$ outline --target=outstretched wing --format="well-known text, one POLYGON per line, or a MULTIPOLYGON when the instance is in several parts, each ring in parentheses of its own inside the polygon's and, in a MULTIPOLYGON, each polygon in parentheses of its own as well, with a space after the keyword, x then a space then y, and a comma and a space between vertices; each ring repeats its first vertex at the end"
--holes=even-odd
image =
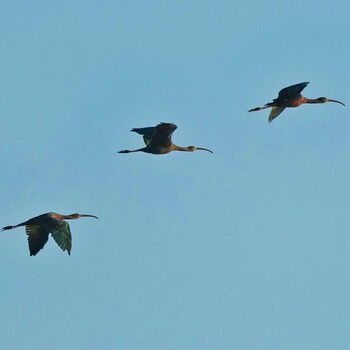
POLYGON ((282 113, 285 108, 286 107, 280 107, 274 106, 274 108, 273 106, 269 115, 268 122, 271 123, 274 119, 280 115, 280 113, 282 113))
POLYGON ((144 136, 143 137, 143 138, 146 145, 147 146, 149 145, 156 130, 156 127, 147 127, 145 128, 134 128, 130 131, 135 132, 139 134, 144 136))
POLYGON ((177 128, 178 127, 174 124, 170 123, 161 123, 156 126, 156 130, 151 140, 152 146, 158 147, 156 146, 168 146, 172 144, 172 142, 171 138, 173 133, 177 128))
POLYGON ((48 238, 49 232, 45 230, 46 229, 41 226, 35 225, 28 225, 25 227, 26 233, 28 236, 28 241, 30 253, 31 256, 35 256, 44 246, 48 240, 48 238))
POLYGON ((146 146, 151 146, 149 145, 155 146, 159 145, 164 146, 170 145, 172 143, 171 138, 172 134, 177 128, 176 124, 168 123, 161 123, 154 127, 138 128, 134 128, 130 131, 132 131, 144 136, 143 137, 146 146))
POLYGON ((310 83, 308 82, 301 82, 303 83, 296 84, 285 88, 279 91, 278 98, 278 100, 283 99, 289 99, 293 98, 299 94, 300 94, 303 89, 310 83))
POLYGON ((70 229, 69 225, 66 221, 60 220, 56 220, 55 219, 56 223, 55 227, 52 227, 51 232, 53 238, 63 251, 67 251, 69 256, 71 251, 72 245, 72 238, 70 229))

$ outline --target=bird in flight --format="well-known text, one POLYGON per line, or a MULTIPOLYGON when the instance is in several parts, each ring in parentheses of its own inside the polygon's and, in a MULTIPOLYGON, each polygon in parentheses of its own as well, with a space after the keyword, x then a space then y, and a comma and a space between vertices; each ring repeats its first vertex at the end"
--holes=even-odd
POLYGON ((269 116, 268 121, 271 122, 287 107, 297 107, 303 104, 313 104, 331 102, 335 102, 341 104, 344 106, 346 105, 342 102, 324 97, 320 97, 315 99, 310 99, 305 97, 301 95, 301 91, 310 83, 308 82, 303 82, 285 88, 279 91, 278 97, 271 102, 266 104, 262 107, 257 107, 249 110, 249 112, 253 112, 272 107, 272 109, 269 116))
POLYGON ((207 151, 213 153, 211 150, 204 148, 192 146, 184 147, 178 146, 173 143, 171 138, 173 133, 177 128, 176 124, 168 123, 161 123, 154 127, 134 128, 131 131, 142 135, 146 146, 142 148, 134 150, 122 150, 117 153, 143 152, 147 153, 156 154, 166 154, 173 151, 180 151, 191 152, 199 150, 207 151))
POLYGON ((76 213, 69 215, 63 215, 52 212, 50 212, 38 216, 16 225, 3 227, 2 231, 16 228, 21 226, 25 226, 25 230, 28 237, 30 255, 35 256, 44 246, 48 240, 49 232, 63 251, 67 251, 68 255, 70 255, 72 244, 72 239, 69 225, 64 219, 78 219, 82 217, 90 217, 99 218, 93 215, 81 214, 76 213))

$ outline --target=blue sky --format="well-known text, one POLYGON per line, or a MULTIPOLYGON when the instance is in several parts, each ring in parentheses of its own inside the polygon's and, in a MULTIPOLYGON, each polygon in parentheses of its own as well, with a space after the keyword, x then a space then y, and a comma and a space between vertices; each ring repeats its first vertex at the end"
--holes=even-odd
POLYGON ((248 109, 270 102, 281 88, 303 81, 311 81, 302 93, 309 98, 324 96, 349 103, 349 1, 279 1, 261 2, 215 1, 3 1, 0 6, 1 77, 0 81, 1 115, 0 161, 2 165, 0 226, 13 225, 48 211, 69 214, 75 212, 98 215, 99 221, 87 218, 70 222, 73 238, 72 256, 62 252, 51 237, 43 251, 30 258, 24 228, 1 233, 0 262, 2 268, 0 310, 2 347, 8 349, 85 349, 162 350, 211 349, 308 350, 349 349, 350 291, 349 266, 350 143, 348 133, 350 125, 348 108, 337 104, 308 105, 286 110, 270 125, 267 121, 269 110, 247 114, 248 109), (174 152, 163 157, 139 153, 118 155, 117 150, 142 148, 142 137, 128 131, 134 127, 153 126, 160 122, 174 122, 178 127, 172 140, 180 146, 196 145, 212 149, 215 154, 174 152))

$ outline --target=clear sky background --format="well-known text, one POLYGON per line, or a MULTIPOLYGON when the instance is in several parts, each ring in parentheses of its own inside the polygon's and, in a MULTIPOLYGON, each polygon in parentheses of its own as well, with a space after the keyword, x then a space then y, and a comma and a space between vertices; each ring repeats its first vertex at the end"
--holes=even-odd
POLYGON ((100 219, 87 218, 70 222, 73 238, 71 257, 61 251, 52 238, 37 256, 30 258, 24 228, 2 232, 0 236, 0 341, 2 349, 20 350, 24 349, 221 350, 346 350, 350 348, 350 226, 349 211, 350 199, 349 76, 350 46, 349 1, 205 1, 132 1, 11 1, 0 2, 0 102, 1 128, 0 149, 1 179, 0 226, 13 225, 49 211, 67 214, 76 212, 97 215, 100 219), (174 122, 178 127, 172 140, 180 146, 196 145, 212 149, 215 154, 173 152, 163 157, 141 153, 117 154, 117 150, 141 148, 144 142, 140 136, 129 132, 131 128, 153 126, 160 122, 174 122), (268 110, 247 114, 248 109, 270 102, 283 87, 305 81, 311 82, 302 93, 311 98, 322 96, 343 101, 347 107, 336 104, 308 105, 286 110, 271 124, 267 123, 268 110))

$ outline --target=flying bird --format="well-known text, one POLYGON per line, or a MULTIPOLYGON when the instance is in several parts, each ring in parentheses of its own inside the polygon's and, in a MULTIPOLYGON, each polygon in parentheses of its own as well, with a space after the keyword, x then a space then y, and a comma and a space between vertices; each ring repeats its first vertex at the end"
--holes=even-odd
POLYGON ((344 107, 346 105, 342 102, 324 97, 320 97, 315 99, 310 99, 305 97, 300 94, 303 89, 310 83, 308 82, 303 82, 285 88, 279 91, 278 97, 271 102, 266 104, 262 107, 257 107, 249 110, 249 112, 257 111, 271 107, 272 109, 269 116, 268 121, 271 122, 287 107, 297 107, 303 104, 313 104, 331 102, 341 103, 344 107))
POLYGON ((154 127, 134 128, 131 131, 142 135, 146 146, 142 148, 134 150, 122 150, 117 153, 143 152, 147 153, 156 154, 166 154, 173 151, 180 151, 191 152, 199 150, 207 151, 213 153, 211 150, 204 148, 192 146, 184 147, 178 146, 172 143, 172 139, 171 138, 173 133, 177 128, 176 124, 168 123, 161 123, 154 127))
POLYGON ((20 226, 25 226, 26 234, 28 235, 28 239, 30 255, 35 256, 44 246, 48 240, 49 232, 63 251, 67 251, 69 256, 72 248, 72 239, 69 225, 64 219, 78 219, 82 217, 90 217, 99 218, 93 215, 81 214, 76 213, 69 215, 63 215, 52 212, 50 212, 38 216, 16 225, 3 227, 2 231, 16 228, 20 226))

